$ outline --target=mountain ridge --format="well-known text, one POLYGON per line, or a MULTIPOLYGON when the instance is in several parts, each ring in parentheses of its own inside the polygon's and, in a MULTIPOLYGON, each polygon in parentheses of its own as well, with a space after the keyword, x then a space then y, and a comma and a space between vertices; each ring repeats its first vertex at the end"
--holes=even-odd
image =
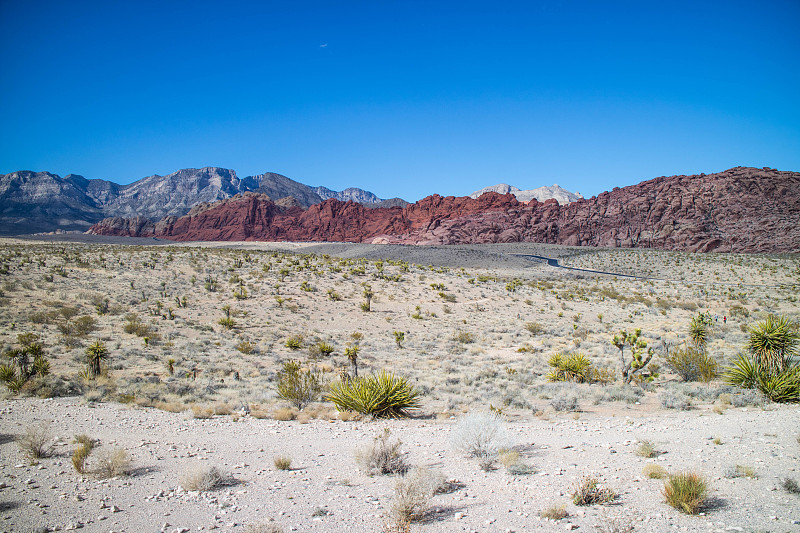
POLYGON ((555 184, 551 186, 544 186, 533 189, 523 190, 505 183, 501 183, 496 185, 485 187, 468 195, 474 199, 479 197, 486 192, 495 192, 501 194, 513 194, 520 202, 528 202, 535 199, 541 203, 551 198, 556 200, 562 205, 583 199, 583 196, 578 193, 573 193, 555 184))
POLYGON ((405 207, 371 209, 352 201, 343 202, 330 198, 307 209, 279 206, 267 196, 257 194, 238 196, 210 206, 194 216, 164 219, 155 223, 118 219, 108 219, 92 227, 90 232, 95 234, 140 237, 156 237, 180 241, 216 240, 338 241, 395 244, 471 244, 509 242, 536 242, 577 246, 638 247, 697 252, 797 253, 800 246, 800 173, 764 168, 736 167, 719 173, 654 178, 635 185, 613 189, 594 197, 560 205, 556 200, 521 202, 511 194, 487 193, 475 198, 432 195, 405 207))

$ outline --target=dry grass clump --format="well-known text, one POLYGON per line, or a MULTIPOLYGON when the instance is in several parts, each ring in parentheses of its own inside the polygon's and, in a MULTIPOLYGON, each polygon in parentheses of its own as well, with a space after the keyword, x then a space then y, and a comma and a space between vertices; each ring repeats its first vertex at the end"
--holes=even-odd
POLYGON ((396 522, 409 522, 423 519, 430 507, 430 501, 442 484, 442 477, 424 468, 416 468, 405 475, 397 479, 390 509, 392 515, 396 522))
POLYGON ((210 406, 199 405, 195 405, 191 408, 194 419, 209 419, 214 416, 215 412, 214 408, 210 406))
POLYGON ((648 464, 643 467, 642 471, 642 475, 647 478, 652 479, 664 479, 667 475, 667 470, 663 467, 659 465, 655 464, 648 464))
POLYGON ((282 407, 274 410, 272 414, 272 419, 280 421, 288 421, 295 420, 299 412, 296 408, 282 407))
POLYGON ((48 425, 44 422, 27 427, 24 434, 17 437, 16 442, 20 449, 31 462, 35 462, 39 459, 47 457, 52 454, 53 446, 53 438, 48 425))
POLYGON ((482 464, 496 459, 500 450, 509 448, 509 438, 505 423, 499 414, 493 413, 471 413, 461 417, 451 437, 451 443, 454 449, 469 456, 478 458, 482 464))
POLYGON ((284 533, 284 529, 280 526, 270 521, 266 523, 250 524, 244 529, 244 533, 284 533))
POLYGON ((371 444, 363 448, 356 451, 356 461, 362 471, 368 475, 385 474, 401 474, 407 472, 409 467, 406 461, 405 455, 401 450, 402 442, 396 439, 390 440, 391 434, 389 428, 384 428, 384 431, 374 438, 371 444))
POLYGON ((614 500, 617 496, 616 492, 609 488, 599 486, 599 480, 593 476, 585 476, 577 485, 572 495, 574 504, 581 506, 609 503, 614 500))
POLYGON ((102 449, 98 456, 94 471, 98 477, 105 479, 126 475, 130 474, 131 460, 128 454, 124 449, 115 447, 110 449, 102 449))
POLYGON ((290 470, 291 468, 292 458, 288 456, 281 455, 274 457, 273 462, 275 467, 279 470, 290 470))
POLYGON ((184 473, 181 477, 180 482, 180 486, 187 491, 196 491, 205 492, 212 491, 226 484, 227 476, 219 469, 215 466, 201 466, 184 473))
POLYGON ((91 454, 97 442, 84 434, 75 435, 74 443, 79 446, 73 451, 72 458, 73 468, 80 474, 86 473, 86 461, 91 454))
POLYGON ((562 504, 563 505, 553 505, 545 509, 540 512, 540 517, 547 519, 556 521, 561 520, 567 517, 568 513, 566 509, 566 506, 562 504))
POLYGON ((731 479, 744 477, 751 479, 757 479, 757 474, 754 468, 750 466, 736 464, 736 465, 727 469, 724 475, 724 477, 731 479))
POLYGON ((682 472, 670 476, 663 489, 662 493, 667 504, 684 513, 693 515, 698 513, 702 508, 706 500, 708 493, 708 487, 706 479, 699 474, 692 472, 682 472))

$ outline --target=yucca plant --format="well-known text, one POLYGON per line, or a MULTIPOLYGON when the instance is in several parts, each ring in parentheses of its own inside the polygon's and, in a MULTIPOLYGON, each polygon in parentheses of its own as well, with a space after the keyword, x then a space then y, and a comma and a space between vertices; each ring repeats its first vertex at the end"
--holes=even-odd
POLYGON ((338 411, 353 411, 378 418, 400 418, 408 416, 408 411, 418 409, 420 405, 420 391, 413 387, 406 378, 396 376, 389 372, 383 370, 378 374, 365 377, 357 377, 332 383, 326 399, 334 403, 338 411))
POLYGON ((591 371, 591 363, 584 354, 578 353, 565 356, 558 353, 549 358, 548 365, 553 369, 547 376, 548 381, 570 381, 583 383, 590 381, 591 371))
POLYGON ((109 358, 109 352, 103 343, 99 341, 96 341, 87 348, 85 353, 87 361, 88 374, 91 379, 93 379, 101 375, 101 363, 105 360, 109 358))
POLYGON ((795 324, 786 317, 770 315, 763 321, 758 323, 749 329, 750 337, 746 348, 758 365, 770 371, 784 371, 791 362, 791 358, 797 354, 797 346, 800 341, 800 335, 795 324))

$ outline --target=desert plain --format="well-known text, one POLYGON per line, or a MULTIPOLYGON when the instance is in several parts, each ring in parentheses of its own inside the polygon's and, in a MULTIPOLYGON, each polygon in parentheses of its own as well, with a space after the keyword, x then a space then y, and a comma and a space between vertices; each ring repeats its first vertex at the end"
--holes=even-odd
POLYGON ((49 363, 49 372, 4 392, 0 408, 0 529, 7 531, 472 531, 476 532, 579 531, 800 531, 800 498, 787 481, 800 481, 800 410, 796 404, 771 403, 755 392, 724 384, 723 371, 747 344, 749 327, 772 314, 799 320, 800 257, 796 255, 698 254, 636 249, 603 249, 534 244, 439 246, 391 246, 332 243, 171 243, 166 241, 67 237, 0 241, 0 341, 4 354, 35 337, 49 363), (420 408, 401 419, 375 419, 337 410, 324 394, 301 409, 278 396, 277 383, 286 361, 296 361, 327 384, 353 373, 353 346, 359 376, 386 370, 406 378, 420 393, 420 408), (719 364, 717 376, 687 383, 665 363, 668 352, 688 347, 690 321, 703 312, 710 322, 706 350, 719 364), (659 467, 666 473, 695 472, 707 481, 709 494, 699 513, 690 516, 664 503, 664 480, 648 476, 659 467), (460 428, 469 414, 493 421, 502 433, 503 449, 488 461, 467 456, 460 445, 460 428), (620 383, 620 350, 611 342, 617 333, 639 329, 654 358, 630 384, 620 383), (396 520, 397 485, 410 475, 437 479, 437 488, 410 523, 396 520), (407 475, 373 473, 358 459, 387 429, 398 456, 409 468, 407 475), (550 380, 552 356, 582 353, 602 378, 591 384, 550 380), (604 503, 576 506, 573 494, 588 477, 615 495, 604 503), (87 351, 98 341, 105 349, 100 376, 87 373, 87 351), (96 444, 80 473, 73 460, 79 434, 96 444), (42 434, 49 453, 32 460, 21 440, 42 434), (221 479, 203 491, 191 479, 213 468, 221 479), (120 464, 103 476, 103 462, 116 453, 120 464))

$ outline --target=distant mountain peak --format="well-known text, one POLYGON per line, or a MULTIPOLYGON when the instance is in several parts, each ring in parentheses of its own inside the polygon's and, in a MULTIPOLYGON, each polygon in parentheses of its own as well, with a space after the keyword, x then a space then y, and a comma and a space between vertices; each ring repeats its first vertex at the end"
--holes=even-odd
POLYGON ((478 190, 469 195, 471 198, 476 199, 486 192, 495 192, 501 194, 512 194, 521 202, 528 202, 535 198, 538 202, 543 202, 549 199, 555 199, 561 206, 578 200, 583 199, 582 195, 568 191, 557 184, 550 186, 545 186, 534 189, 522 190, 514 186, 502 183, 478 190))

